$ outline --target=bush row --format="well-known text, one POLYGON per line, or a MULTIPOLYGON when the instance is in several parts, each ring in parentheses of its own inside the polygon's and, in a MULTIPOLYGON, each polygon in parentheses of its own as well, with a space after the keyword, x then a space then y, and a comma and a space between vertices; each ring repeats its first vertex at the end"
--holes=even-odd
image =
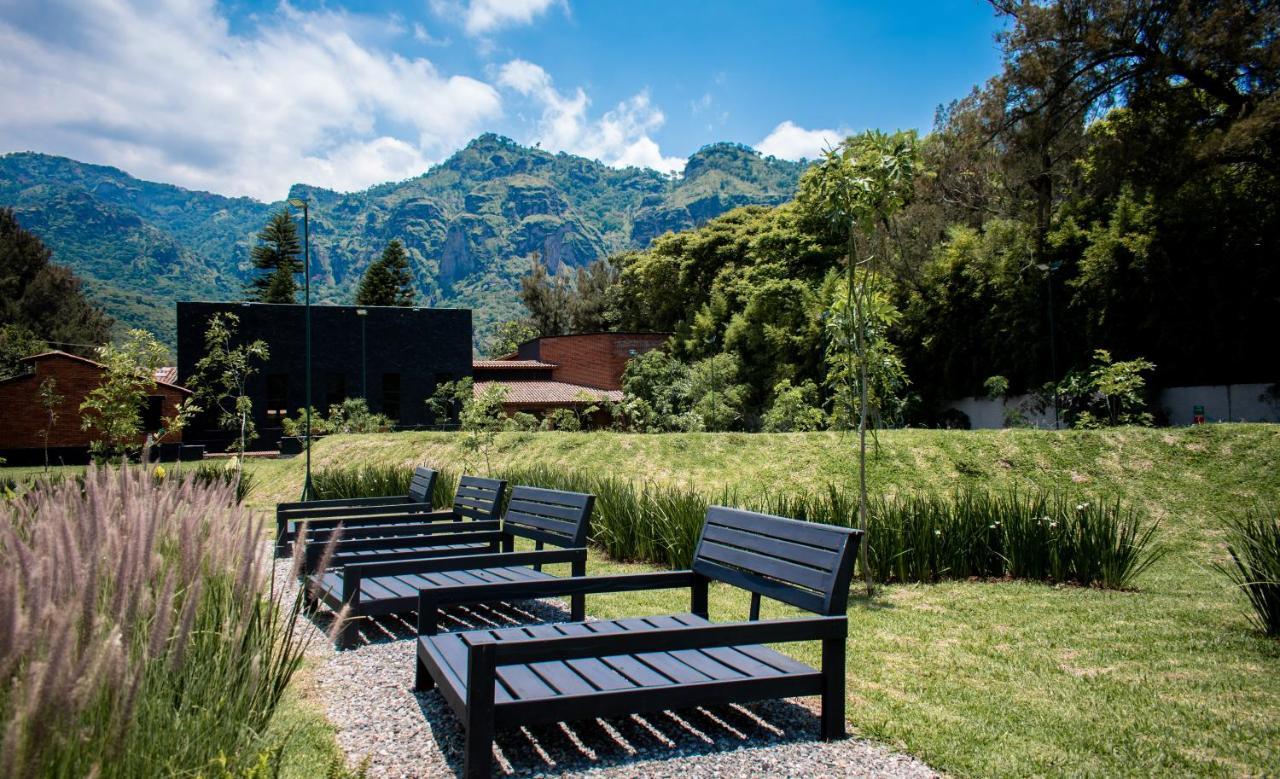
MULTIPOLYGON (((996 492, 967 488, 952 493, 881 496, 870 501, 868 519, 868 564, 873 578, 880 582, 927 582, 970 577, 1009 577, 1124 589, 1160 556, 1162 548, 1153 542, 1157 527, 1117 500, 1078 499, 1051 492, 996 492)), ((649 562, 675 568, 689 566, 708 505, 735 506, 805 520, 848 527, 857 525, 857 493, 834 485, 815 492, 770 491, 758 496, 741 496, 731 490, 709 495, 686 486, 629 480, 609 475, 543 466, 502 469, 493 475, 508 482, 595 494, 596 500, 591 529, 592 541, 617 560, 649 562)), ((368 466, 321 471, 312 478, 319 498, 406 494, 412 468, 368 466)), ((437 483, 436 506, 450 503, 457 474, 443 470, 437 483)))

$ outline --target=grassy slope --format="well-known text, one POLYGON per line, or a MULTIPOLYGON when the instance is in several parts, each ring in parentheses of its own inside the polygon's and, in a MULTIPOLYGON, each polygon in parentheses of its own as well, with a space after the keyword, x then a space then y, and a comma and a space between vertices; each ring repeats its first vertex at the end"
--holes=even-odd
MULTIPOLYGON (((1206 566, 1223 554, 1218 531, 1221 516, 1261 500, 1280 505, 1280 427, 1227 424, 1194 429, 1048 433, 1029 431, 891 431, 881 434, 881 452, 869 471, 871 490, 944 489, 967 482, 995 487, 1035 485, 1120 494, 1160 519, 1170 554, 1140 579, 1138 593, 1112 593, 1021 583, 954 583, 884 588, 873 600, 853 599, 848 667, 848 718, 858 731, 920 756, 944 771, 971 776, 1212 774, 1280 774, 1280 658, 1280 645, 1249 630, 1242 601, 1206 566)), ((855 477, 850 440, 831 435, 716 435, 510 434, 500 437, 493 464, 544 462, 750 492, 782 486, 799 490, 855 477)), ((462 467, 457 435, 408 433, 391 435, 332 437, 316 445, 315 466, 370 462, 429 462, 462 467)), ((252 462, 258 485, 250 501, 265 507, 297 496, 302 480, 302 460, 252 462)), ((687 608, 677 594, 607 595, 588 602, 594 616, 635 615, 687 608)), ((712 614, 719 619, 745 617, 747 601, 725 588, 713 589, 712 614)), ((640 570, 593 554, 591 571, 640 570)), ((795 644, 784 649, 815 663, 815 648, 795 644)))
MULTIPOLYGON (((1160 519, 1170 554, 1140 580, 1140 592, 1112 593, 1021 583, 955 583, 885 588, 872 601, 855 597, 851 610, 847 715, 858 731, 920 756, 942 770, 962 775, 1274 774, 1280 766, 1280 645, 1250 631, 1241 602, 1206 566, 1222 553, 1217 530, 1221 516, 1262 500, 1280 503, 1280 428, 1229 424, 1195 429, 1048 433, 1029 431, 953 432, 910 430, 881 433, 881 455, 870 465, 871 490, 944 489, 967 482, 997 487, 1034 485, 1120 494, 1160 519)), ((855 477, 850 440, 831 435, 716 435, 508 434, 500 438, 493 464, 544 462, 750 492, 781 487, 803 489, 855 477)), ((462 463, 456 435, 407 433, 329 438, 315 448, 315 466, 369 462, 462 463)), ((301 460, 254 463, 259 504, 294 497, 301 484, 301 460)), ((602 596, 589 604, 592 615, 607 616, 684 609, 677 594, 602 596)), ((745 616, 746 600, 722 588, 713 595, 713 614, 723 619, 745 616)), ((595 572, 638 568, 595 557, 595 572)), ((786 649, 814 662, 815 648, 794 645, 786 649)))

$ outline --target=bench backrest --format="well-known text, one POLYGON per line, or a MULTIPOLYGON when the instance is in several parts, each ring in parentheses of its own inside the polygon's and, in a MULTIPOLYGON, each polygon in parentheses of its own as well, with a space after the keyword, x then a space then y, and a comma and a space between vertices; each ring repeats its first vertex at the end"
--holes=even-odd
POLYGON ((418 465, 415 469, 410 482, 408 497, 411 502, 425 503, 430 506, 438 474, 436 470, 418 465))
POLYGON ((848 591, 862 531, 802 521, 743 510, 712 506, 708 510, 692 566, 694 573, 820 614, 833 615, 846 613, 848 591))
POLYGON ((588 494, 515 485, 503 521, 503 531, 512 534, 560 547, 571 548, 585 546, 594 504, 595 496, 588 494))
POLYGON ((453 513, 460 517, 468 517, 474 519, 497 519, 500 513, 502 500, 507 486, 507 481, 464 475, 460 479, 452 507, 453 513))

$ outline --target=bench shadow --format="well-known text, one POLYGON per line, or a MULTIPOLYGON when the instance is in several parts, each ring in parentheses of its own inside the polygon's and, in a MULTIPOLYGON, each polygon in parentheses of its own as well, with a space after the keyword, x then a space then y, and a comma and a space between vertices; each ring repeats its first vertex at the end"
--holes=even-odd
MULTIPOLYGON (((554 600, 532 600, 441 609, 439 624, 440 630, 449 632, 477 629, 499 628, 571 621, 568 604, 554 600)), ((355 618, 355 640, 351 645, 339 648, 339 651, 357 651, 362 647, 417 638, 417 612, 406 613, 355 618)), ((306 616, 313 626, 327 637, 334 626, 336 613, 323 609, 306 616)))
MULTIPOLYGON (((816 711, 792 699, 693 708, 497 730, 494 743, 494 775, 521 777, 555 775, 621 766, 637 761, 674 759, 728 753, 743 749, 819 740, 821 719, 816 711)), ((464 727, 438 690, 414 694, 420 709, 448 766, 460 776, 463 770, 464 727)))

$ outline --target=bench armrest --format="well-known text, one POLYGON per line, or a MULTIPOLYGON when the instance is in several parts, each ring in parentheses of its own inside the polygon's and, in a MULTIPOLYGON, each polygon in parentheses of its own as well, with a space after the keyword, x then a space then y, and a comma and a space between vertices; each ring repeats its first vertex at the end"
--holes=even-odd
POLYGON ((550 660, 566 660, 616 655, 754 644, 782 643, 830 639, 844 639, 847 635, 847 617, 840 615, 754 622, 742 622, 608 633, 527 639, 514 641, 498 641, 486 632, 470 632, 460 635, 471 653, 485 646, 487 652, 491 652, 496 666, 529 663, 550 660))
POLYGON ((277 511, 283 510, 288 511, 313 508, 326 508, 346 506, 365 506, 392 505, 411 502, 407 495, 393 495, 391 496, 376 496, 360 498, 343 498, 277 503, 277 511))
POLYGON ((420 590, 418 602, 418 635, 433 635, 437 632, 439 608, 452 605, 489 603, 559 596, 580 596, 588 594, 647 590, 680 589, 696 586, 699 577, 691 571, 669 572, 586 577, 576 574, 570 577, 536 581, 491 583, 471 585, 462 585, 420 590))
POLYGON ((386 562, 353 563, 343 567, 344 576, 358 575, 363 578, 486 568, 542 564, 585 562, 587 551, 585 547, 542 551, 503 552, 474 554, 466 554, 417 560, 386 562))

